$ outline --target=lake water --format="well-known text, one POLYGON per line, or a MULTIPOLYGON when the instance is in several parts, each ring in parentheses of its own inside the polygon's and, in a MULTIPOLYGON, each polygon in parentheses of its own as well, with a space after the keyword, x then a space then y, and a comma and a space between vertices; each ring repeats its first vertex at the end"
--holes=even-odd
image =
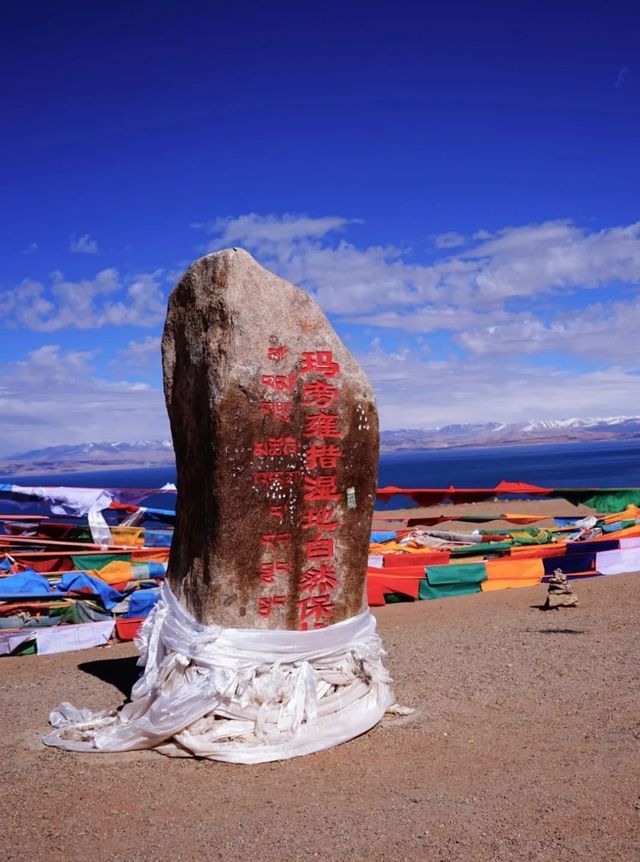
MULTIPOLYGON (((502 480, 528 482, 552 488, 565 487, 640 487, 640 440, 600 442, 490 448, 470 448, 382 454, 379 465, 379 486, 394 485, 400 487, 493 487, 502 480)), ((175 482, 175 469, 170 467, 151 468, 0 478, 0 482, 29 485, 54 484, 95 487, 124 487, 157 488, 168 482, 175 482)), ((397 507, 401 501, 397 497, 392 504, 397 507)))
POLYGON ((402 487, 446 487, 453 485, 460 487, 493 487, 503 480, 528 482, 548 487, 635 487, 640 485, 640 440, 603 442, 455 449, 382 455, 379 473, 379 485, 393 484, 402 487))

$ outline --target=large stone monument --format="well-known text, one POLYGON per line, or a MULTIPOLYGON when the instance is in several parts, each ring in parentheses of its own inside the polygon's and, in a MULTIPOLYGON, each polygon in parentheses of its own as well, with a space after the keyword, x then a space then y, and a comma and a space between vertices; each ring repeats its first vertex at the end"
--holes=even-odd
POLYGON ((45 742, 74 750, 120 750, 152 747, 164 753, 252 763, 296 756, 344 742, 373 727, 393 701, 374 619, 366 605, 367 556, 377 477, 378 423, 373 392, 364 374, 313 300, 304 292, 264 269, 244 250, 230 249, 198 259, 187 271, 171 295, 162 344, 165 391, 177 462, 178 502, 168 576, 161 601, 144 626, 140 644, 145 671, 122 711, 92 716, 64 703, 50 717, 57 729, 45 742))
POLYGON ((230 249, 201 258, 191 266, 171 295, 162 345, 166 397, 176 456, 179 494, 175 532, 168 577, 174 592, 198 621, 236 627, 307 630, 349 619, 363 608, 369 537, 376 487, 379 437, 374 395, 365 375, 342 343, 320 309, 305 292, 267 271, 242 249, 230 249))

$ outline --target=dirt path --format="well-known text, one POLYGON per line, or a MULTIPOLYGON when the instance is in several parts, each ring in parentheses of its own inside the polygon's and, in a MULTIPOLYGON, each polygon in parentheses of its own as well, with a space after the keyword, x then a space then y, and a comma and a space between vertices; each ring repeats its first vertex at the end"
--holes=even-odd
POLYGON ((640 574, 576 582, 580 608, 543 614, 533 606, 544 600, 543 587, 384 607, 376 612, 389 655, 398 701, 418 709, 412 718, 387 720, 369 734, 333 750, 304 758, 256 767, 167 759, 157 754, 79 755, 44 748, 39 742, 50 708, 65 698, 81 706, 115 706, 135 677, 134 649, 128 645, 56 656, 0 659, 0 683, 3 693, 3 857, 12 860, 177 860, 222 859, 288 860, 310 858, 338 860, 464 860, 470 862, 529 860, 639 860, 640 856, 640 640, 638 633, 640 574))

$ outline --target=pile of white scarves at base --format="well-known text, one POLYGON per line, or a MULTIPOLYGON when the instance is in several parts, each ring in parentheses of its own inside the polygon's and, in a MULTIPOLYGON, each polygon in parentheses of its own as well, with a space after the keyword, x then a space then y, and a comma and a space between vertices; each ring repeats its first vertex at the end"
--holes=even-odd
POLYGON ((326 749, 358 736, 374 726, 394 702, 380 638, 376 633, 376 620, 368 610, 348 620, 322 629, 304 632, 235 629, 199 624, 179 603, 165 583, 161 599, 143 627, 138 644, 145 672, 132 690, 131 700, 118 712, 80 710, 64 702, 50 714, 50 722, 57 729, 43 739, 46 744, 76 751, 109 752, 151 748, 170 756, 195 756, 249 764, 285 759, 326 749))

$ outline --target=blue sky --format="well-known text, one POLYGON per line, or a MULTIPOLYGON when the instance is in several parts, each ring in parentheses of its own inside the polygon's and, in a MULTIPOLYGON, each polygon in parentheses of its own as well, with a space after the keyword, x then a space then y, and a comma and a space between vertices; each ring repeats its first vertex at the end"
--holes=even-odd
POLYGON ((30 3, 5 9, 2 56, 4 83, 1 174, 6 228, 1 240, 0 303, 0 453, 84 440, 159 438, 168 434, 161 388, 159 342, 168 292, 191 259, 226 245, 243 245, 267 266, 312 292, 376 386, 383 428, 426 427, 455 422, 636 414, 639 399, 640 269, 640 68, 637 49, 640 9, 632 2, 277 3, 159 2, 30 3))

